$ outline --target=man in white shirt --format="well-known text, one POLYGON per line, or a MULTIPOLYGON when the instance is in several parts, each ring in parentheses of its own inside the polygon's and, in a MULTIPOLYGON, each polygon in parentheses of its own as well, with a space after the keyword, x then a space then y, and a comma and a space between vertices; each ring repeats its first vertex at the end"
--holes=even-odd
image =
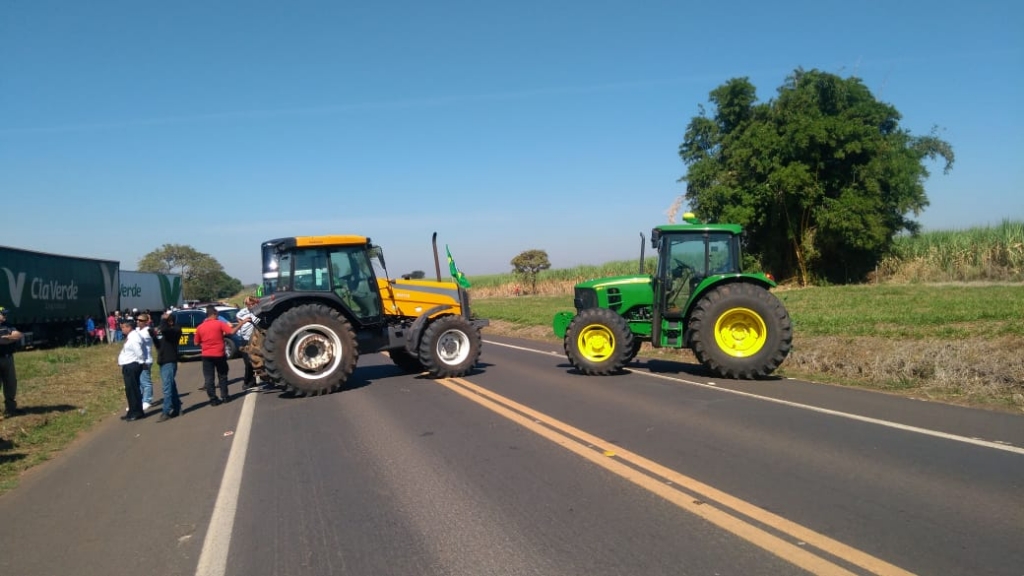
POLYGON ((142 407, 140 380, 146 355, 141 334, 136 330, 134 321, 122 320, 120 327, 125 337, 123 347, 118 356, 118 364, 121 368, 124 382, 126 398, 128 403, 128 411, 122 419, 129 422, 142 418, 146 415, 142 407))
POLYGON ((248 351, 248 347, 254 330, 254 324, 252 323, 256 318, 250 309, 258 304, 258 299, 252 296, 245 298, 244 302, 245 306, 236 314, 236 320, 243 323, 239 328, 237 334, 243 340, 244 344, 242 348, 242 356, 244 367, 243 389, 255 388, 257 383, 254 371, 248 351))
POLYGON ((136 316, 136 330, 142 338, 145 357, 140 379, 141 387, 142 408, 144 412, 151 407, 153 398, 152 368, 153 362, 153 356, 152 352, 153 348, 154 338, 150 315, 146 313, 141 313, 136 316))

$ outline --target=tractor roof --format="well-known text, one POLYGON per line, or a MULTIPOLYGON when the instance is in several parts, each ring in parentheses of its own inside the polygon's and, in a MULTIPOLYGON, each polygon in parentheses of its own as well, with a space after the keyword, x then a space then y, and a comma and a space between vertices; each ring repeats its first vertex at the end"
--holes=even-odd
POLYGON ((368 245, 370 242, 370 238, 364 236, 354 235, 324 235, 320 236, 301 236, 280 238, 264 242, 263 246, 273 246, 279 249, 286 249, 298 247, 325 246, 335 246, 368 245))
POLYGON ((738 235, 742 233, 742 226, 738 224, 668 224, 654 227, 653 230, 662 234, 679 232, 683 233, 704 232, 723 232, 738 235))

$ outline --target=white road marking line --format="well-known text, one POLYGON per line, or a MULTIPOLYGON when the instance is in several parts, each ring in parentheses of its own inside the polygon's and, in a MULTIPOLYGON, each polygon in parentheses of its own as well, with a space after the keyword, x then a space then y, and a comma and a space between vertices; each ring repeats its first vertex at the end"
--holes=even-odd
MULTIPOLYGON (((898 423, 839 411, 726 388, 719 385, 700 382, 648 372, 626 369, 629 373, 712 389, 718 391, 802 409, 905 431, 984 447, 1024 455, 1024 448, 1015 446, 1004 442, 983 440, 898 423)), ((487 344, 540 354, 545 356, 553 354, 548 351, 537 350, 515 345, 492 341, 484 340, 487 344)))
POLYGON ((253 418, 254 409, 257 395, 245 394, 243 402, 243 406, 234 434, 230 436, 232 443, 226 466, 198 562, 195 576, 224 576, 237 507, 237 501, 253 418))

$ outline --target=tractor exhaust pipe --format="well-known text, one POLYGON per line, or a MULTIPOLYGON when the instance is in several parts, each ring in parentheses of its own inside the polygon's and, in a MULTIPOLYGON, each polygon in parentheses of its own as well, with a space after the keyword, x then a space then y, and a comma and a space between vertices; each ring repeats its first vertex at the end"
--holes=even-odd
POLYGON ((440 270, 439 257, 437 247, 437 232, 434 232, 432 236, 432 242, 434 259, 436 276, 438 282, 441 282, 441 274, 440 270))
POLYGON ((639 270, 638 274, 643 275, 645 272, 645 237, 643 233, 640 233, 641 245, 639 266, 639 270))

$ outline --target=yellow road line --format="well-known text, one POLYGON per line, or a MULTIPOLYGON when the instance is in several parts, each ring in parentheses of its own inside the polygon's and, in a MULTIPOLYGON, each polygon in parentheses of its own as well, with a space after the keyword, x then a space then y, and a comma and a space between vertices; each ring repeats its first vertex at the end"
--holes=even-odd
POLYGON ((679 507, 811 573, 827 575, 853 575, 849 570, 818 555, 795 543, 787 541, 723 509, 727 508, 793 538, 795 542, 804 543, 871 573, 897 576, 913 574, 900 568, 691 478, 479 386, 462 378, 435 380, 440 384, 596 464, 660 496, 679 507), (696 500, 676 487, 700 496, 703 500, 696 500), (636 469, 642 469, 664 480, 659 480, 636 469), (711 499, 723 507, 718 507, 706 501, 711 499))

